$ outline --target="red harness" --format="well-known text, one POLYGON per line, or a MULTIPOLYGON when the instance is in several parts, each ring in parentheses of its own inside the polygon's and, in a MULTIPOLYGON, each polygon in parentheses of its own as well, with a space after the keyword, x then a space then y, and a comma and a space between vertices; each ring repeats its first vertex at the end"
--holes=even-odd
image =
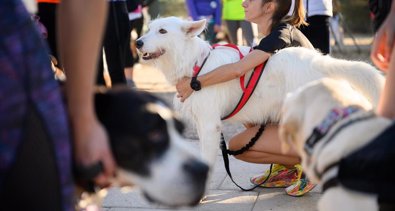
MULTIPOLYGON (((244 84, 245 75, 241 76, 240 79, 240 86, 243 91, 243 93, 238 103, 234 109, 233 110, 233 111, 221 118, 221 120, 225 120, 233 116, 239 112, 244 106, 248 101, 256 87, 263 72, 266 62, 265 62, 255 67, 251 76, 247 83, 247 85, 244 84)), ((218 44, 215 44, 211 47, 214 49, 219 46, 229 47, 234 49, 238 51, 240 59, 241 60, 244 56, 240 50, 237 45, 231 44, 226 44, 222 45, 218 44)), ((193 68, 193 76, 196 77, 199 73, 201 69, 204 65, 209 55, 205 58, 205 59, 200 67, 195 64, 193 68)))

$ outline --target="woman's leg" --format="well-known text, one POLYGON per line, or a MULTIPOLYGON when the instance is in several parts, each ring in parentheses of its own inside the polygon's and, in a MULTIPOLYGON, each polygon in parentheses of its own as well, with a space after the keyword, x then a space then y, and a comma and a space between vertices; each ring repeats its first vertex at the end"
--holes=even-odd
MULTIPOLYGON (((242 154, 235 156, 236 158, 247 162, 267 164, 270 163, 276 163, 281 164, 287 166, 292 166, 301 162, 296 153, 292 150, 286 154, 281 153, 281 145, 278 134, 278 125, 267 125, 264 131, 255 144, 248 150, 242 154)), ((257 132, 260 126, 254 126, 233 137, 230 141, 229 146, 229 150, 237 150, 241 148, 246 145, 257 132)))
MULTIPOLYGON (((236 156, 236 158, 247 162, 260 163, 264 164, 271 163, 275 163, 271 171, 267 170, 265 173, 255 176, 250 179, 253 184, 260 184, 261 187, 287 187, 286 193, 291 196, 301 196, 313 189, 315 185, 309 182, 307 178, 303 177, 300 165, 294 166, 300 163, 300 160, 295 151, 292 150, 286 154, 281 153, 281 145, 278 134, 278 125, 266 125, 266 128, 254 146, 244 153, 240 155, 236 156), (283 165, 276 165, 281 164, 283 165)), ((230 141, 229 146, 230 150, 237 150, 245 146, 258 131, 260 126, 254 126, 237 135, 230 141)))
POLYGON ((330 41, 329 20, 330 16, 320 15, 316 15, 311 17, 307 18, 307 23, 310 25, 302 27, 301 26, 301 30, 303 34, 307 37, 314 47, 314 48, 318 48, 323 54, 329 54, 330 52, 330 41))

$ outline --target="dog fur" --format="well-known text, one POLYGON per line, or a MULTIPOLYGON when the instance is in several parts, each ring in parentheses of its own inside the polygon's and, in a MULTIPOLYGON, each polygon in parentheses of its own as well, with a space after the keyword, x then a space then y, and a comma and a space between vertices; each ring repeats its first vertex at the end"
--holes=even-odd
MULTIPOLYGON (((341 60, 322 55, 314 50, 293 47, 281 50, 270 58, 263 73, 260 81, 248 102, 240 112, 226 121, 261 124, 269 121, 278 122, 280 118, 280 111, 285 95, 308 82, 324 77, 341 78, 350 82, 352 86, 369 99, 375 106, 378 102, 379 94, 383 86, 384 80, 375 68, 368 64, 362 62, 341 60)), ((194 21, 187 21, 174 17, 168 17, 155 20, 149 24, 149 31, 136 41, 143 60, 161 70, 170 84, 174 85, 183 77, 191 77, 195 63, 201 65, 206 56, 210 51, 210 56, 199 74, 204 74, 221 65, 238 61, 240 56, 236 50, 225 47, 218 47, 212 50, 210 45, 197 36, 205 29, 206 20, 194 21)), ((203 158, 209 162, 210 166, 214 164, 219 147, 221 128, 221 117, 229 113, 236 105, 242 93, 238 78, 227 82, 214 85, 195 92, 182 104, 176 97, 174 101, 176 110, 180 111, 184 117, 195 122, 200 141, 203 158)), ((240 49, 245 56, 249 51, 250 47, 240 46, 240 49)), ((250 73, 246 77, 247 81, 250 73)))
POLYGON ((208 166, 199 157, 198 153, 194 152, 185 145, 185 140, 182 136, 183 125, 166 105, 157 98, 147 93, 123 87, 124 88, 103 89, 99 89, 95 96, 95 100, 96 112, 99 119, 104 126, 108 134, 112 151, 118 167, 116 182, 139 185, 149 200, 169 206, 189 206, 196 205, 200 200, 204 193, 208 170, 208 166))
MULTIPOLYGON (((321 172, 331 164, 350 154, 354 151, 364 146, 391 124, 390 120, 376 116, 375 117, 352 124, 341 131, 320 150, 315 149, 323 146, 318 143, 314 147, 312 155, 309 159, 304 149, 305 142, 313 131, 314 128, 321 123, 326 116, 333 108, 346 107, 352 105, 360 106, 361 110, 345 118, 344 121, 350 120, 355 115, 359 115, 358 112, 365 113, 372 109, 371 103, 360 93, 355 90, 348 82, 331 79, 326 78, 308 83, 294 92, 288 94, 285 100, 282 110, 282 116, 280 124, 280 138, 285 152, 292 146, 302 158, 302 164, 304 171, 311 181, 317 184, 322 184, 326 176, 324 174, 321 180, 317 177, 313 167, 316 166, 318 171, 321 172)), ((350 211, 354 210, 363 211, 367 211, 378 210, 377 200, 377 196, 349 190, 339 185, 325 191, 318 204, 319 211, 345 210, 350 211)), ((327 173, 337 176, 337 170, 327 173)), ((336 128, 343 120, 336 123, 332 128, 336 128)))

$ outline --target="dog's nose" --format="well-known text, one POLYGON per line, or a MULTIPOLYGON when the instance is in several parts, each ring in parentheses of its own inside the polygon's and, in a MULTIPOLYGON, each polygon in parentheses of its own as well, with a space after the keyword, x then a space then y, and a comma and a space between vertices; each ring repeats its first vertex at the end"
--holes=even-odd
POLYGON ((139 50, 140 49, 143 47, 144 43, 142 40, 137 40, 136 42, 136 46, 139 50))
POLYGON ((200 181, 205 182, 205 181, 207 178, 208 171, 209 169, 208 165, 196 159, 191 159, 184 163, 183 168, 195 181, 200 181))

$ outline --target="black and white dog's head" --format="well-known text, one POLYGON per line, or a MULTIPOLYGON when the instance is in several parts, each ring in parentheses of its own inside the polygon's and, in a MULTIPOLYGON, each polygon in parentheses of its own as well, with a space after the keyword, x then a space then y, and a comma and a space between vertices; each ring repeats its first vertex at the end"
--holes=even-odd
POLYGON ((105 90, 97 93, 95 97, 96 112, 99 119, 105 127, 108 133, 111 144, 112 151, 119 169, 118 176, 129 179, 135 184, 141 187, 148 199, 163 204, 171 206, 184 206, 197 204, 203 195, 208 171, 208 166, 199 159, 198 156, 182 143, 184 139, 181 134, 183 129, 182 123, 176 119, 171 110, 162 102, 157 98, 147 93, 124 88, 119 89, 105 90))

